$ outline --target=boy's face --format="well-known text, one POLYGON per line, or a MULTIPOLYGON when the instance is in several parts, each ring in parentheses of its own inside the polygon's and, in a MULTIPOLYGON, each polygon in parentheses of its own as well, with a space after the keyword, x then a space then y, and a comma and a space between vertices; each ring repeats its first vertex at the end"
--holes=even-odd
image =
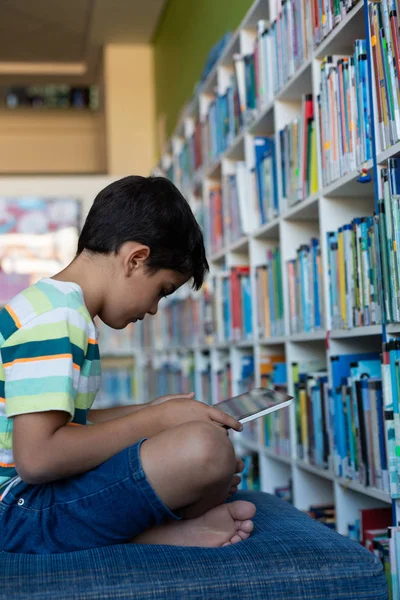
POLYGON ((115 258, 114 276, 106 291, 105 301, 99 314, 100 319, 114 329, 124 329, 129 323, 141 320, 148 314, 153 315, 157 313, 159 301, 163 298, 171 294, 188 281, 187 277, 168 269, 161 269, 150 275, 146 268, 146 261, 149 255, 148 247, 130 242, 123 246, 115 258))

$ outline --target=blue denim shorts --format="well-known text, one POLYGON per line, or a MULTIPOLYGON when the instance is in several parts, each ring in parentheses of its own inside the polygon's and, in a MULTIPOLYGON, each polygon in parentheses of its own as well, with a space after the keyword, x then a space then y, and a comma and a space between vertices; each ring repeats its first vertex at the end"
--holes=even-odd
POLYGON ((67 552, 127 542, 145 530, 162 523, 166 520, 180 518, 165 506, 149 483, 143 470, 140 458, 141 441, 117 454, 91 471, 64 480, 38 485, 30 485, 23 482, 12 488, 0 503, 0 550, 9 552, 42 554, 67 552))

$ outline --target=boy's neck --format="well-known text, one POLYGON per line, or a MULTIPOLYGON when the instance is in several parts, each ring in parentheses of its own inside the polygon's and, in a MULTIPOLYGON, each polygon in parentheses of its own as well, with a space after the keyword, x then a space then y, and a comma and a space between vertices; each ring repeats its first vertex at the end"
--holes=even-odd
POLYGON ((83 294, 85 304, 92 319, 100 313, 103 303, 103 290, 100 282, 104 281, 104 269, 105 265, 100 265, 98 260, 84 252, 78 256, 64 269, 51 278, 60 281, 76 283, 81 287, 83 294), (102 276, 100 273, 100 268, 102 271, 102 276))

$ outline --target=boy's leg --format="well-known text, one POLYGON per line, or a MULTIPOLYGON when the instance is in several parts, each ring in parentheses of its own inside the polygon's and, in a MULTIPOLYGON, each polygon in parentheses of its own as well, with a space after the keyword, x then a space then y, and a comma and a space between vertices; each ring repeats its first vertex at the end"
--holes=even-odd
POLYGON ((159 497, 170 510, 183 509, 183 518, 192 518, 201 515, 211 508, 225 502, 228 497, 236 465, 234 449, 225 429, 199 421, 181 425, 147 440, 141 445, 141 461, 148 480, 159 497))
POLYGON ((174 521, 149 529, 133 539, 133 543, 146 544, 160 544, 213 547, 233 544, 248 538, 253 528, 252 519, 256 511, 255 507, 251 502, 241 501, 224 504, 229 494, 236 463, 233 447, 224 429, 202 422, 194 422, 177 427, 145 441, 141 447, 141 460, 142 466, 151 485, 159 497, 170 510, 182 509, 184 521, 174 521))

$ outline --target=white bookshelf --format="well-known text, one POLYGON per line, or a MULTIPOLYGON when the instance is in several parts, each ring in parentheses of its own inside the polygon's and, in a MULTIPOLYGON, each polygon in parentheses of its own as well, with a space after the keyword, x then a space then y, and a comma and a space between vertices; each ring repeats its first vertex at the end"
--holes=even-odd
MULTIPOLYGON (((256 384, 260 384, 259 359, 261 350, 271 353, 284 353, 288 367, 288 392, 293 393, 290 364, 302 358, 325 358, 329 372, 330 356, 358 351, 381 350, 382 329, 379 325, 343 331, 332 330, 329 312, 329 299, 326 236, 327 231, 333 230, 356 217, 374 214, 373 160, 365 164, 371 175, 372 183, 357 183, 360 172, 352 172, 322 188, 321 156, 318 148, 319 191, 293 206, 286 207, 279 189, 280 216, 208 258, 212 273, 237 264, 250 265, 253 290, 255 285, 255 267, 261 263, 267 247, 279 244, 281 248, 285 325, 285 335, 277 338, 245 340, 240 342, 218 343, 208 346, 195 343, 178 349, 193 356, 195 372, 195 392, 198 399, 203 397, 202 381, 200 373, 204 352, 210 356, 211 366, 215 365, 219 355, 228 356, 232 367, 233 394, 238 392, 238 360, 243 352, 251 351, 255 356, 256 384), (323 260, 325 323, 321 330, 308 333, 290 334, 289 323, 287 260, 294 257, 298 246, 309 241, 313 235, 320 239, 323 260)), ((210 165, 206 165, 195 174, 191 185, 181 190, 190 201, 195 186, 201 185, 205 200, 210 184, 219 180, 232 161, 244 160, 249 170, 254 162, 254 148, 252 142, 255 135, 276 135, 278 182, 281 168, 277 133, 296 115, 300 114, 301 94, 312 92, 314 99, 319 92, 319 76, 321 60, 326 54, 351 54, 355 38, 367 39, 364 21, 364 6, 361 0, 314 51, 311 56, 277 95, 271 103, 259 110, 257 118, 240 132, 226 151, 210 165)), ((243 440, 239 434, 234 437, 239 450, 258 452, 262 490, 272 493, 276 487, 292 482, 293 500, 296 507, 306 509, 312 504, 330 502, 336 505, 337 529, 340 533, 346 533, 348 523, 355 522, 360 508, 387 506, 393 501, 384 491, 362 486, 356 482, 336 477, 333 471, 319 469, 296 458, 296 434, 294 405, 290 412, 291 456, 276 455, 262 444, 260 423, 258 442, 243 440)), ((184 109, 175 132, 158 167, 164 173, 173 160, 178 168, 177 152, 187 131, 191 131, 198 111, 203 119, 214 89, 224 85, 227 69, 232 67, 234 53, 248 51, 255 38, 258 19, 274 20, 276 5, 275 0, 256 0, 192 103, 184 109)), ((400 152, 400 142, 389 150, 381 151, 377 140, 377 163, 382 164, 391 156, 400 152)), ((177 348, 137 349, 139 355, 176 352, 177 348)), ((256 303, 253 303, 253 331, 257 331, 256 303)), ((389 331, 400 334, 400 325, 389 326, 389 331)), ((319 123, 316 117, 317 141, 319 145, 319 123)), ((157 318, 163 319, 162 310, 157 318)))

